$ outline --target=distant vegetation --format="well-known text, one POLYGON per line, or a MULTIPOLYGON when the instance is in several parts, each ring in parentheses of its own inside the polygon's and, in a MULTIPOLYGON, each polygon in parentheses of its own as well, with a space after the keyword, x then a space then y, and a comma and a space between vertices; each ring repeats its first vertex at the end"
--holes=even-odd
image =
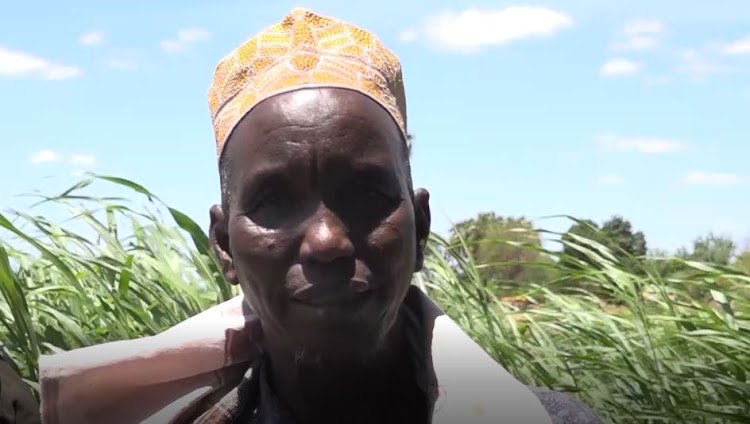
MULTIPOLYGON (((691 248, 670 254, 647 251, 646 237, 620 216, 601 224, 571 218, 571 229, 562 235, 535 229, 527 219, 482 214, 455 226, 448 238, 432 235, 425 269, 413 281, 430 294, 476 341, 523 382, 569 391, 596 409, 608 422, 625 423, 747 423, 750 409, 750 322, 750 252, 738 253, 732 241, 712 234, 698 239, 691 248), (562 246, 554 251, 543 248, 542 237, 550 237, 562 246)), ((39 206, 26 211, 12 211, 0 216, 0 336, 4 356, 9 356, 32 387, 36 388, 38 355, 114 340, 149 336, 239 293, 223 279, 203 228, 134 182, 110 177, 91 177, 59 195, 42 198, 42 206, 63 209, 69 219, 55 222, 34 213, 39 206), (128 199, 92 196, 89 191, 92 184, 108 184, 114 189, 129 189, 128 199)))

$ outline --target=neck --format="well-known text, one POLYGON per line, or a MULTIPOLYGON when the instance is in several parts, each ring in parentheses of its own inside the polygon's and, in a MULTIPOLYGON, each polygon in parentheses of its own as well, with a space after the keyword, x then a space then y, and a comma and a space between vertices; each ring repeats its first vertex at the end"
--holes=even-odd
POLYGON ((327 357, 323 354, 315 360, 300 360, 298 353, 294 350, 269 343, 265 346, 269 368, 269 383, 282 404, 292 412, 301 422, 310 423, 344 420, 351 422, 361 421, 362 415, 367 416, 369 411, 379 411, 378 406, 386 402, 398 404, 399 399, 391 399, 400 397, 403 389, 413 383, 413 377, 409 357, 412 353, 408 347, 405 334, 403 318, 400 317, 385 338, 383 347, 365 359, 359 357, 355 358, 327 357))

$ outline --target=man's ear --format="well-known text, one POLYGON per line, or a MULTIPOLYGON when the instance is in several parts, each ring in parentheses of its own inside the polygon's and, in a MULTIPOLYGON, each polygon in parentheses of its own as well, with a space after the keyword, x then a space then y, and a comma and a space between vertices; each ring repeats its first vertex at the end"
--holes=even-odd
POLYGON ((431 223, 431 218, 429 202, 429 192, 424 189, 419 189, 415 191, 414 198, 415 227, 416 235, 417 247, 415 268, 415 272, 420 271, 424 264, 424 253, 430 233, 431 223))
POLYGON ((214 251, 222 266, 222 270, 224 277, 229 283, 234 284, 238 283, 236 272, 233 264, 233 260, 229 246, 228 219, 220 205, 213 205, 210 210, 210 220, 209 233, 210 243, 214 251))

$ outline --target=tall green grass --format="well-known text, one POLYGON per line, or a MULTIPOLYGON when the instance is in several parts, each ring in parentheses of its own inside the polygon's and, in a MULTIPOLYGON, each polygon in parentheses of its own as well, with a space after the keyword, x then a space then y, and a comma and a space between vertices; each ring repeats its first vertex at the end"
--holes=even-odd
MULTIPOLYGON (((559 277, 549 283, 526 286, 524 295, 539 301, 541 306, 521 311, 501 301, 496 295, 498 288, 490 282, 482 281, 478 269, 486 264, 475 264, 465 241, 453 246, 439 236, 433 236, 425 271, 417 280, 452 318, 513 374, 526 383, 570 391, 594 408, 610 423, 711 423, 750 422, 750 320, 749 276, 730 268, 669 258, 681 271, 664 276, 656 271, 662 267, 642 259, 619 256, 591 240, 577 238, 569 245, 586 254, 590 262, 579 263, 573 258, 529 244, 524 248, 535 249, 552 258, 559 277), (693 298, 691 293, 710 292, 713 307, 703 298, 693 298), (642 267, 630 273, 622 262, 632 263, 638 259, 642 267), (606 302, 591 292, 606 293, 606 302)), ((550 266, 548 262, 539 262, 538 266, 550 266)))
MULTIPOLYGON (((551 260, 525 265, 553 268, 555 279, 521 288, 523 294, 538 301, 538 306, 520 311, 497 298, 507 290, 520 290, 496 281, 483 281, 479 271, 484 266, 503 266, 508 264, 477 264, 464 241, 454 245, 434 234, 428 246, 425 268, 413 281, 427 291, 464 330, 523 382, 568 391, 588 403, 609 423, 750 422, 750 389, 749 276, 731 268, 668 258, 680 272, 661 273, 666 268, 640 258, 626 258, 592 241, 576 237, 567 243, 590 258, 586 263, 534 245, 501 240, 489 241, 538 250, 551 260), (714 306, 694 293, 710 293, 714 306)), ((92 176, 59 195, 44 197, 26 212, 14 211, 0 215, 0 334, 4 353, 11 358, 32 387, 36 387, 38 355, 107 341, 152 335, 237 293, 222 277, 203 230, 185 215, 161 202, 157 196, 133 182, 117 178, 92 176), (88 192, 96 184, 129 191, 127 198, 95 197, 88 192), (36 213, 39 209, 63 211, 66 217, 55 222, 36 213)))
POLYGON ((67 217, 62 223, 52 222, 43 216, 20 211, 0 215, 0 230, 4 230, 0 245, 0 339, 5 356, 12 358, 22 374, 32 383, 37 380, 37 362, 40 354, 75 348, 108 341, 134 338, 155 334, 221 301, 232 297, 237 292, 222 279, 219 266, 209 247, 208 239, 199 226, 184 214, 161 203, 157 196, 135 183, 119 178, 91 176, 58 195, 44 197, 30 209, 44 208, 48 213, 63 214, 67 217), (110 184, 133 192, 132 200, 89 196, 86 191, 94 182, 110 184))

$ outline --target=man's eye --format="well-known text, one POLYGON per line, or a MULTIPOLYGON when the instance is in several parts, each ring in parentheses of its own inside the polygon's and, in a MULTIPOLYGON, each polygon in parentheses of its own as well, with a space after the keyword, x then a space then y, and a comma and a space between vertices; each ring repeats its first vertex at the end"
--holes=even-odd
POLYGON ((249 201, 245 215, 256 224, 263 227, 271 229, 277 229, 283 226, 292 224, 300 215, 304 206, 302 198, 285 188, 279 189, 270 189, 253 196, 249 201))
POLYGON ((378 190, 367 187, 357 187, 357 191, 360 196, 363 197, 375 200, 381 200, 388 197, 382 193, 378 190))
POLYGON ((374 225, 392 213, 399 205, 401 200, 398 196, 394 196, 379 188, 366 185, 357 185, 342 193, 342 197, 339 204, 341 213, 355 227, 363 225, 367 226, 374 225))
POLYGON ((356 187, 354 201, 360 204, 360 206, 367 207, 373 207, 377 208, 389 206, 396 202, 398 199, 390 195, 379 189, 365 186, 356 187))
POLYGON ((277 193, 273 193, 266 196, 261 199, 261 204, 270 205, 277 205, 281 203, 281 198, 277 193))
POLYGON ((261 210, 265 208, 276 208, 282 206, 284 202, 284 198, 279 192, 273 191, 261 195, 253 202, 252 211, 256 211, 261 210))
POLYGON ((359 191, 362 196, 372 198, 377 198, 384 197, 381 193, 376 190, 368 188, 360 188, 359 191))

